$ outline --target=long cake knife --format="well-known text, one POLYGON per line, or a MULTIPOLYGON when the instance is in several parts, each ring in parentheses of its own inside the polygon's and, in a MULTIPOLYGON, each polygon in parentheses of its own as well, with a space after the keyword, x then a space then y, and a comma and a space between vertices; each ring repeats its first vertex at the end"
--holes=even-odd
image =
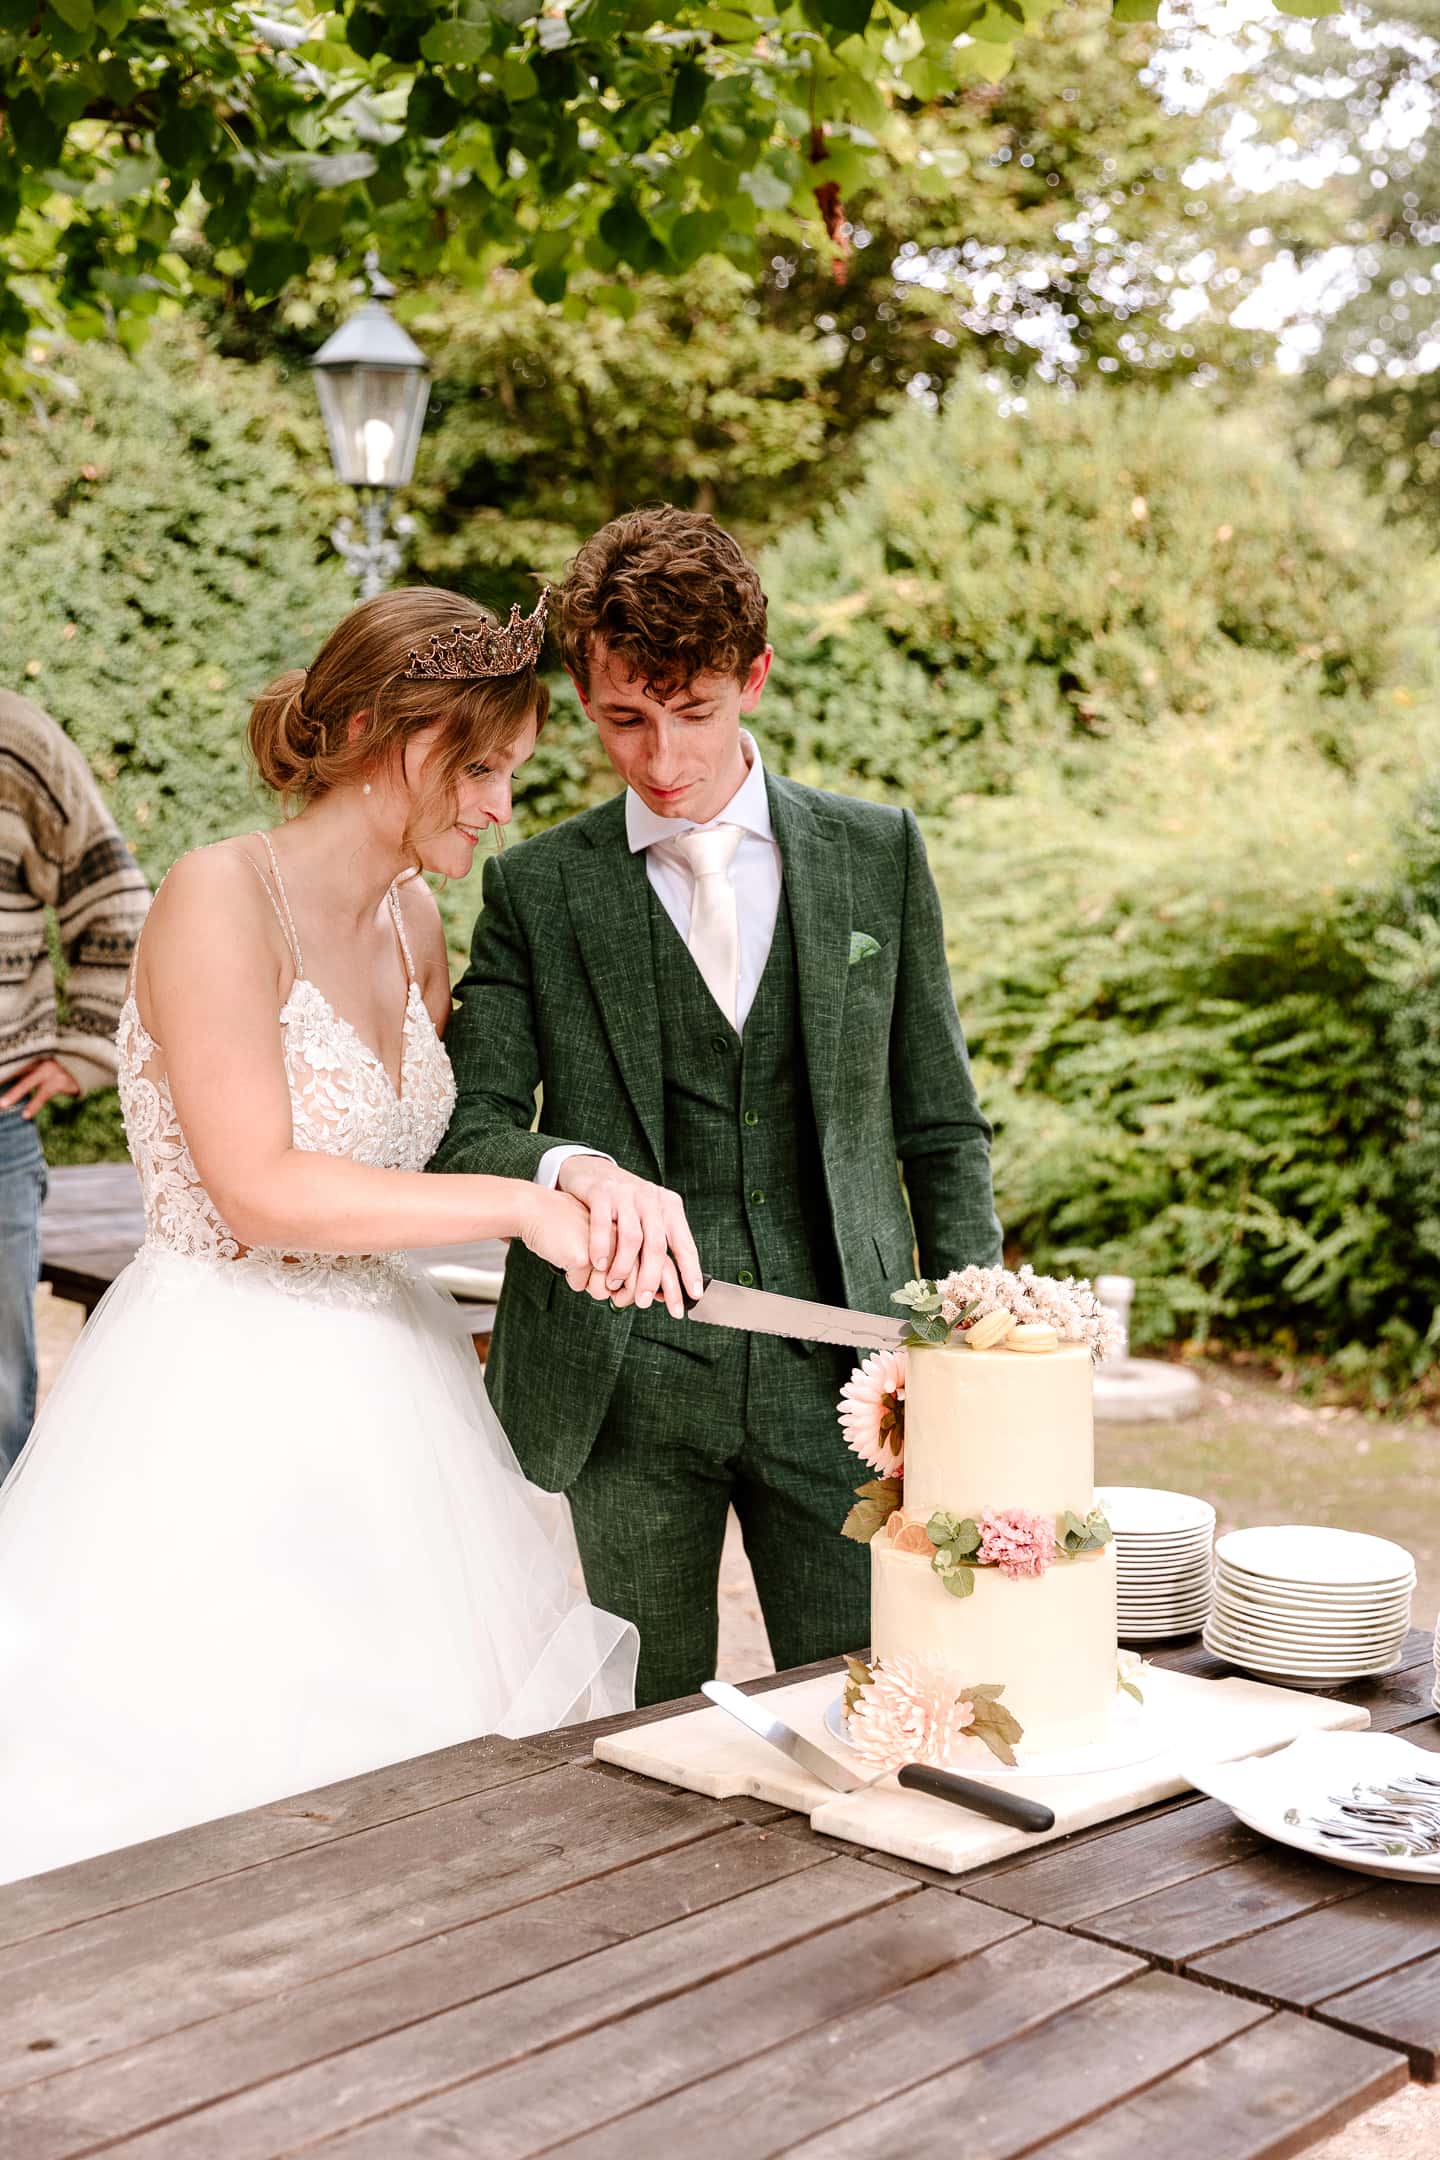
MULTIPOLYGON (((765 1712, 758 1702, 727 1683, 712 1679, 701 1684, 706 1697, 823 1783, 842 1793, 856 1793, 882 1783, 888 1772, 874 1778, 861 1778, 792 1728, 765 1712)), ((906 1789, 923 1791, 1011 1827, 1036 1834, 1054 1828, 1054 1810, 1025 1796, 1004 1791, 930 1765, 915 1763, 901 1767, 896 1781, 906 1789)))
POLYGON ((903 1342, 908 1323, 902 1318, 853 1311, 705 1277, 700 1298, 686 1301, 688 1319, 717 1326, 853 1347, 895 1349, 903 1342))

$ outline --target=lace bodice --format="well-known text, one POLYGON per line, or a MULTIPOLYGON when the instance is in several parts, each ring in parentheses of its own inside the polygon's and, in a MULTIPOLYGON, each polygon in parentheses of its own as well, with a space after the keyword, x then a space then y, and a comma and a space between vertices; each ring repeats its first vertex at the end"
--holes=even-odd
MULTIPOLYGON (((374 1167, 420 1171, 435 1152, 450 1120, 456 1093, 452 1068, 419 989, 396 894, 389 897, 408 977, 399 1091, 377 1053, 307 977, 273 851, 269 851, 280 900, 277 910, 296 964, 295 980, 279 1014, 296 1149, 342 1157, 374 1167)), ((133 990, 123 1005, 117 1034, 119 1094, 127 1140, 140 1180, 146 1228, 144 1247, 266 1271, 287 1288, 370 1302, 408 1273, 401 1255, 351 1256, 244 1247, 229 1228, 198 1175, 170 1092, 162 1051, 142 1023, 133 990)))

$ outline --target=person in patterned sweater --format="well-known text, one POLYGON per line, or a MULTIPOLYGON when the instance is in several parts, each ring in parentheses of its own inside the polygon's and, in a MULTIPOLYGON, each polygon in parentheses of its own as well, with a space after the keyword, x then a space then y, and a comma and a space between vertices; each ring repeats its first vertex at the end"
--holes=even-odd
POLYGON ((36 1385, 34 1306, 40 1258, 39 1215, 45 1192, 45 1162, 33 1120, 46 1101, 112 1084, 117 1070, 114 1038, 135 941, 150 899, 144 878, 106 808, 84 758, 57 723, 30 699, 0 690, 0 1480, 22 1448, 34 1416, 36 1385), (51 959, 46 910, 53 910, 67 967, 63 1012, 51 959))

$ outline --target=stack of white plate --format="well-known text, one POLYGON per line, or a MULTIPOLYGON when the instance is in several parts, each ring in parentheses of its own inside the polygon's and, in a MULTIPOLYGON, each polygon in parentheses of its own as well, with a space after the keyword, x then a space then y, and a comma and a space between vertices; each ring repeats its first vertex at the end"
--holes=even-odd
POLYGON ((1262 1677, 1304 1687, 1332 1685, 1396 1669, 1408 1629, 1415 1572, 1412 1555, 1396 1543, 1369 1535, 1330 1528, 1289 1526, 1253 1528, 1229 1533, 1216 1542, 1213 1610, 1203 1640, 1215 1654, 1262 1677))
POLYGON ((1440 1620, 1437 1620, 1434 1642, 1434 1659, 1436 1674, 1432 1695, 1432 1706, 1440 1713, 1440 1620))
POLYGON ((1179 1493, 1148 1488, 1105 1488, 1097 1491, 1096 1500, 1112 1527, 1116 1553, 1119 1636, 1122 1641, 1151 1641, 1200 1631, 1210 1610, 1211 1550, 1216 1512, 1208 1502, 1179 1493))

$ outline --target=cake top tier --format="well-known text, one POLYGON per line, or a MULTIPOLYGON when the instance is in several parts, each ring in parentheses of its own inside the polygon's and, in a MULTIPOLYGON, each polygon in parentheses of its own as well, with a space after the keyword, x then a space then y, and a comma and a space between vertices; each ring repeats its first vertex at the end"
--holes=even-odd
POLYGON ((970 1518, 987 1509, 1025 1508, 1053 1518, 1069 1510, 1083 1519, 1093 1505, 1092 1383, 1090 1353, 1083 1344, 1063 1345, 1041 1355, 1020 1356, 1010 1349, 973 1350, 963 1341, 946 1346, 921 1346, 908 1351, 903 1406, 903 1497, 906 1512, 924 1521, 937 1509, 970 1518))

